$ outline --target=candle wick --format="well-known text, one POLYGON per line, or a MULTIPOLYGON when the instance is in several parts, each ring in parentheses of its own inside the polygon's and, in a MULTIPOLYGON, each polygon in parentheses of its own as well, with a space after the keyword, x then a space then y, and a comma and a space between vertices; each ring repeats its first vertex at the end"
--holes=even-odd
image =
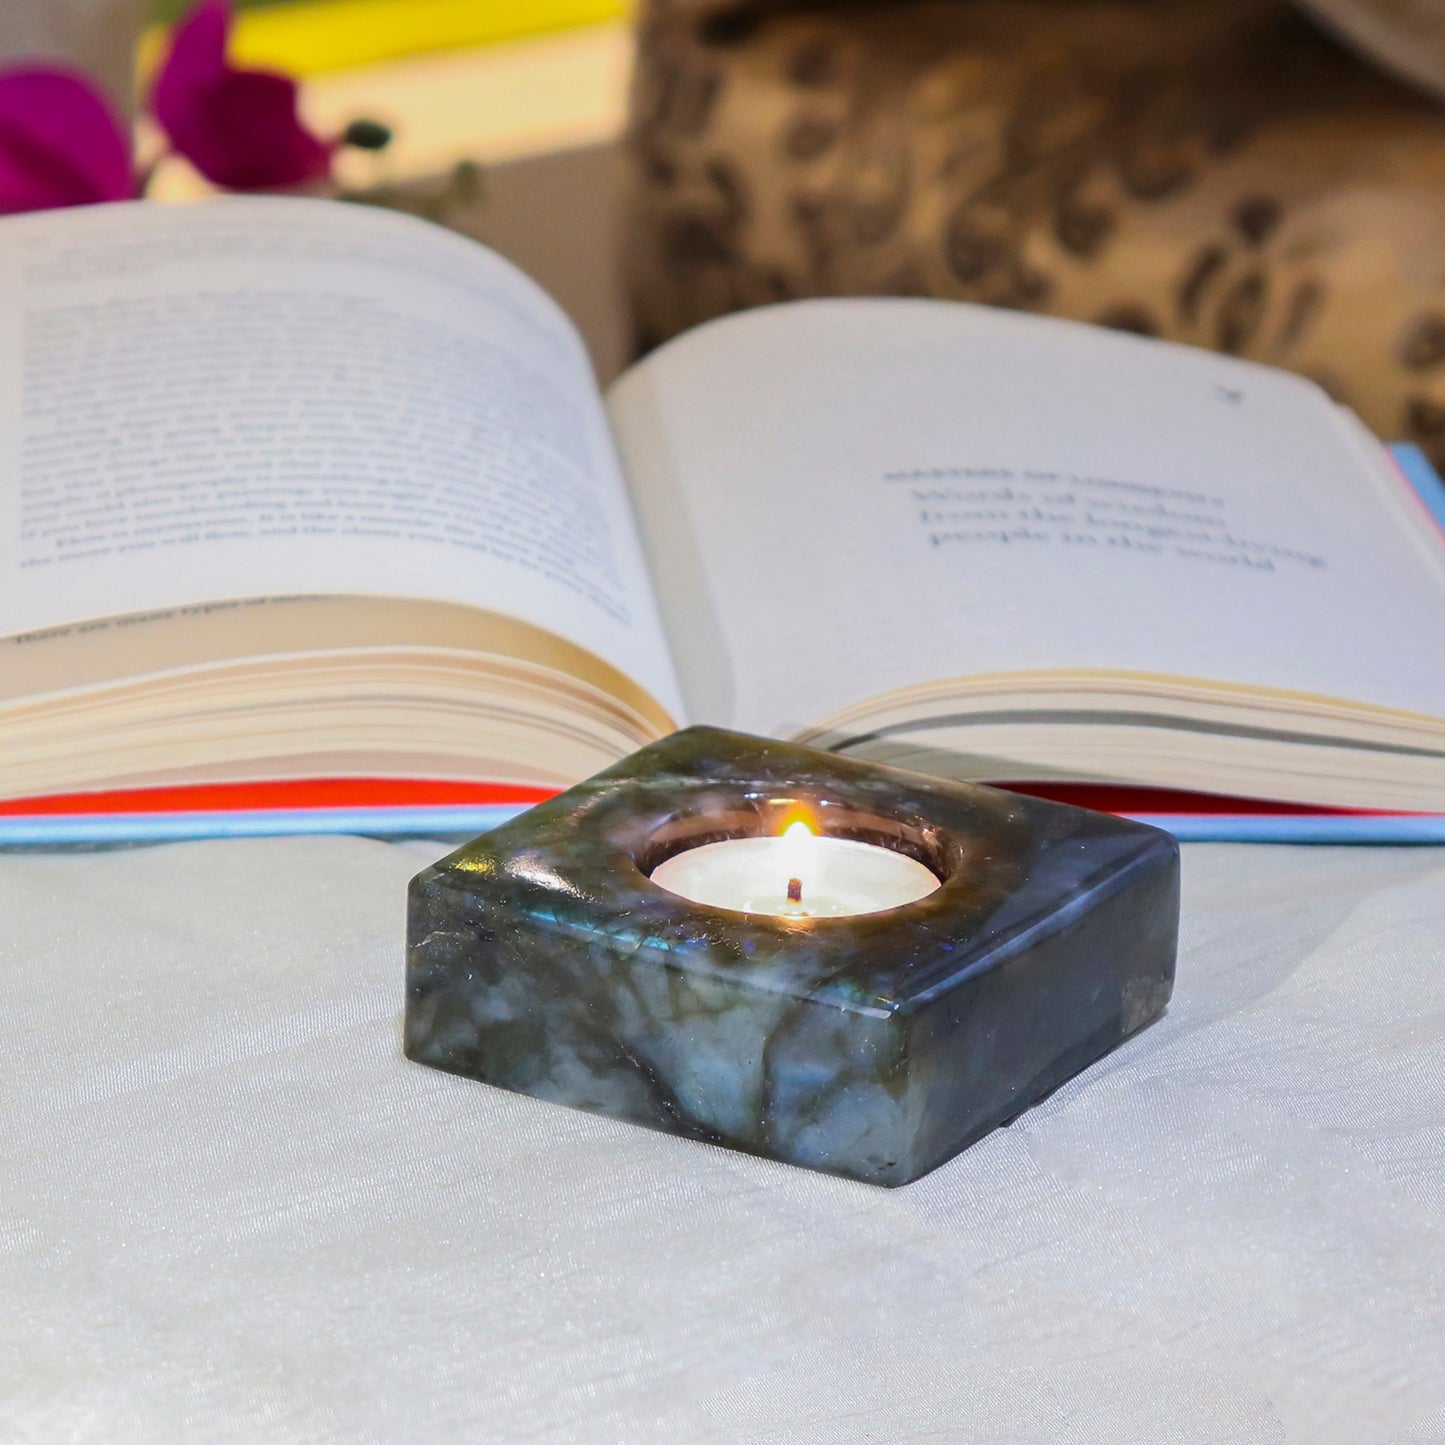
POLYGON ((802 882, 800 878, 790 878, 787 887, 787 900, 792 903, 800 903, 802 896, 802 882))

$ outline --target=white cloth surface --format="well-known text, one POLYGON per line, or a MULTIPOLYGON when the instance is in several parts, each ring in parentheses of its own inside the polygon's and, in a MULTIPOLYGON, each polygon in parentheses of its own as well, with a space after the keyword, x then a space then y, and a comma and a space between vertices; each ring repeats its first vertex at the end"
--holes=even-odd
POLYGON ((1017 1121, 918 1183, 896 1192, 840 1181, 547 1105, 413 1065, 400 1056, 405 882, 441 845, 323 838, 197 843, 110 853, 0 856, 0 1081, 0 1441, 51 1442, 716 1442, 1049 1442, 1439 1442, 1445 1431, 1445 850, 1186 848, 1183 943, 1176 994, 1165 1018, 1017 1121))

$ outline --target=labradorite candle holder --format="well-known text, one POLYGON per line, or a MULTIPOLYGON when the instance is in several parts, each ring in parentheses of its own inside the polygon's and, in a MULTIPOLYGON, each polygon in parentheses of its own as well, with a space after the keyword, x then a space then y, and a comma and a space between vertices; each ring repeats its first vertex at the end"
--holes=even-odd
POLYGON ((704 727, 671 736, 461 848, 417 876, 410 886, 405 1051, 412 1060, 521 1093, 774 1159, 884 1185, 908 1184, 1013 1118, 1162 1014, 1172 990, 1178 922, 1178 848, 1167 833, 1108 815, 704 727), (776 833, 802 807, 821 832, 894 847, 922 861, 942 879, 936 892, 907 906, 852 917, 796 919, 697 905, 650 882, 650 870, 675 851, 728 837, 776 833))

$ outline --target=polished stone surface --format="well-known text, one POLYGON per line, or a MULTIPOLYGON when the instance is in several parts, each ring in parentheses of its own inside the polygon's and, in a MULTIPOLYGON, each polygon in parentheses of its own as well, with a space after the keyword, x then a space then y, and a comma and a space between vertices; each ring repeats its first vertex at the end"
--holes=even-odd
POLYGON ((892 1186, 915 1180, 1038 1100, 1162 1013, 1172 989, 1178 920, 1178 848, 1166 833, 1109 816, 712 729, 693 728, 667 738, 455 852, 415 877, 410 890, 405 1049, 410 1059, 526 1094, 850 1177, 892 1186), (722 837, 773 831, 802 804, 824 832, 890 844, 928 863, 944 880, 935 894, 902 908, 858 917, 798 920, 697 906, 652 884, 646 873, 672 851, 722 837))

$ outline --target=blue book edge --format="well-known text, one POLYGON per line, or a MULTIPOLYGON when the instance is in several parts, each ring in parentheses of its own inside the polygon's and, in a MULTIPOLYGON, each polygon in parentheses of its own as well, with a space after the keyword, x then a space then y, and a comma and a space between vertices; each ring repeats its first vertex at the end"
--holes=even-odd
MULTIPOLYGON (((442 805, 423 807, 266 810, 140 814, 90 814, 0 817, 0 848, 107 846, 221 838, 351 834, 389 838, 446 838, 488 831, 525 810, 515 806, 442 805)), ((1169 832, 1182 842, 1236 842, 1290 844, 1445 844, 1445 815, 1229 814, 1140 814, 1131 816, 1169 832)), ((1445 485, 1424 453, 1414 444, 1392 444, 1389 448, 1401 472, 1437 524, 1445 531, 1445 485)))
MULTIPOLYGON (((461 805, 388 809, 262 810, 244 812, 10 817, 0 819, 0 849, 102 847, 208 839, 347 834, 398 840, 408 838, 460 839, 482 833, 517 816, 524 808, 461 805)), ((1283 844, 1373 844, 1406 845, 1445 844, 1445 815, 1315 815, 1217 814, 1206 815, 1126 814, 1170 833, 1182 842, 1237 842, 1283 844)))

